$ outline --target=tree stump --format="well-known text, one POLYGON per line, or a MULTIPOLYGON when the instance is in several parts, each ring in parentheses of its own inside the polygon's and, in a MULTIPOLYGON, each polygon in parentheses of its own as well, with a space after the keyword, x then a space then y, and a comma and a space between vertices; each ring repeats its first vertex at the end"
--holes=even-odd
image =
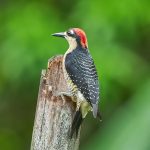
POLYGON ((63 75, 62 64, 63 56, 61 55, 62 56, 58 56, 51 58, 48 62, 48 66, 47 70, 42 70, 41 79, 39 89, 35 118, 32 137, 31 146, 31 150, 78 150, 79 146, 79 144, 80 130, 77 138, 75 135, 72 139, 69 136, 70 131, 75 111, 76 103, 72 102, 71 97, 66 97, 65 95, 65 100, 63 100, 61 96, 54 96, 58 93, 67 91, 67 85, 63 75))

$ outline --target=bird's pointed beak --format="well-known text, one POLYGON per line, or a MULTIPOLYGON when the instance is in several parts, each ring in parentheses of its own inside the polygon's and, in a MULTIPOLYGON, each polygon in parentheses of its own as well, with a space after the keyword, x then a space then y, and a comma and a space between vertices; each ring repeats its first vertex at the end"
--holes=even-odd
POLYGON ((65 38, 63 37, 65 37, 65 32, 59 32, 61 33, 56 33, 52 34, 52 36, 61 37, 65 38))

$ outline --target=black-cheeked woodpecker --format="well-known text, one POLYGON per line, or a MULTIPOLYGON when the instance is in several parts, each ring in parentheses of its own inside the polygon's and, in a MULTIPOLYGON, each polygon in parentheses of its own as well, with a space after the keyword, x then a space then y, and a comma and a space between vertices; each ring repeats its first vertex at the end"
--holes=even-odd
POLYGON ((61 37, 65 38, 68 42, 69 44, 69 48, 66 52, 63 58, 63 68, 64 76, 67 82, 67 84, 70 90, 68 93, 62 93, 62 94, 76 97, 75 101, 76 103, 76 111, 72 125, 70 136, 72 137, 74 133, 78 134, 78 131, 81 124, 83 120, 86 116, 89 111, 92 111, 95 119, 98 115, 101 121, 101 116, 98 109, 99 95, 99 82, 97 73, 96 68, 94 64, 94 62, 89 52, 87 40, 86 35, 84 31, 78 28, 72 28, 65 32, 58 33, 52 34, 54 36, 61 37))

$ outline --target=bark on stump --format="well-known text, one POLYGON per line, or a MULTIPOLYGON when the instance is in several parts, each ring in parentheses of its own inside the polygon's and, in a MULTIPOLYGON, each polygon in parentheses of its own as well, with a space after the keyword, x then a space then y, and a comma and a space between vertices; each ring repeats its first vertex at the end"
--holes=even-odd
POLYGON ((71 97, 65 97, 65 100, 62 99, 61 96, 54 96, 58 93, 67 91, 66 81, 65 80, 63 75, 62 66, 62 62, 63 56, 61 55, 62 56, 58 56, 51 58, 48 62, 48 66, 47 70, 42 70, 41 79, 39 89, 35 118, 33 130, 31 146, 31 150, 78 150, 79 146, 79 138, 80 134, 79 132, 78 137, 74 136, 73 137, 72 139, 69 138, 69 134, 74 115, 75 111, 75 103, 71 101, 71 97))

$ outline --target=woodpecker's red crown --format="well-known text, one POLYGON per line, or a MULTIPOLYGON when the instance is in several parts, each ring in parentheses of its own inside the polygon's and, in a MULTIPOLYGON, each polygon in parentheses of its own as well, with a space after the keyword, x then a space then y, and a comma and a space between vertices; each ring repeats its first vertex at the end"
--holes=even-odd
POLYGON ((88 46, 86 35, 84 31, 82 29, 78 28, 74 28, 72 29, 75 33, 77 37, 78 36, 80 40, 81 45, 85 48, 89 47, 88 46))

